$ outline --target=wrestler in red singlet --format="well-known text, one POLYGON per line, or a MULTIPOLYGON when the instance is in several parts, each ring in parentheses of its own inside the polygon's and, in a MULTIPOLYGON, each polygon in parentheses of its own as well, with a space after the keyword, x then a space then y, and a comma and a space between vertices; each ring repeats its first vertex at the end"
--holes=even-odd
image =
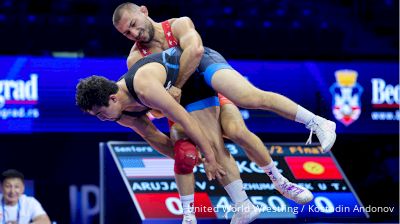
MULTIPOLYGON (((171 26, 168 20, 166 21, 164 21, 161 23, 163 28, 165 37, 167 41, 169 48, 171 48, 179 45, 178 41, 176 40, 172 34, 171 26)), ((151 54, 153 53, 148 49, 142 46, 141 46, 139 42, 136 42, 136 45, 142 56, 145 57, 151 54)), ((233 104, 231 101, 224 96, 222 94, 218 93, 219 103, 220 101, 220 106, 222 106, 226 104, 233 104)), ((170 127, 175 123, 173 122, 168 119, 168 123, 170 127)))

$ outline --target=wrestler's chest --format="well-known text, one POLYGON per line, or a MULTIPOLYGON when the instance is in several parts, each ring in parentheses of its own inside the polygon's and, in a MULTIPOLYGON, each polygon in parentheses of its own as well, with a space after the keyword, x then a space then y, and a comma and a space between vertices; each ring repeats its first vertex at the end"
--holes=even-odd
POLYGON ((157 53, 161 52, 170 48, 168 44, 166 42, 164 43, 158 43, 152 46, 149 50, 153 53, 157 53))

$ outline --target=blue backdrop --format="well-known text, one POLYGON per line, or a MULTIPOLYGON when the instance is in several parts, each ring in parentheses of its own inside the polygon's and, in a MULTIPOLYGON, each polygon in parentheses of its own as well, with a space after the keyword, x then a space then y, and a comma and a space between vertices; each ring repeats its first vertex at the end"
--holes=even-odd
MULTIPOLYGON (((338 127, 338 133, 398 133, 399 107, 399 97, 398 62, 377 62, 363 61, 345 62, 283 61, 256 61, 230 60, 231 65, 248 78, 248 80, 261 89, 277 92, 287 96, 296 102, 316 113, 337 121, 338 127)), ((121 58, 87 58, 83 59, 61 58, 13 57, 0 57, 0 133, 66 132, 130 132, 130 130, 110 122, 100 122, 94 117, 86 115, 75 106, 75 87, 79 79, 92 75, 102 75, 115 80, 126 72, 125 59, 121 58)), ((268 112, 253 110, 241 110, 249 128, 255 132, 274 133, 304 133, 308 131, 301 125, 281 118, 275 114, 268 112)), ((168 131, 165 119, 154 121, 162 131, 168 131)))

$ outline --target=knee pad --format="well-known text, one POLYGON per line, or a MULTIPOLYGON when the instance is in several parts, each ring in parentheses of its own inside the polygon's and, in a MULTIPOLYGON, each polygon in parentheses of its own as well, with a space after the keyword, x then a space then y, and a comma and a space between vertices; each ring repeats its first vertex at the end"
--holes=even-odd
POLYGON ((193 172, 193 167, 197 164, 198 158, 198 153, 195 145, 189 140, 179 140, 175 143, 174 148, 175 155, 174 157, 175 161, 174 166, 174 172, 177 174, 189 174, 193 172))

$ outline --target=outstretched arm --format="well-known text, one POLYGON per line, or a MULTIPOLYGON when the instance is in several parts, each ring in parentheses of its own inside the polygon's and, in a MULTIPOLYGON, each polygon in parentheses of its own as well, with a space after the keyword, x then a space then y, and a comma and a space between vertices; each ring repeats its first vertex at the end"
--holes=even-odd
MULTIPOLYGON (((206 158, 214 159, 214 154, 209 143, 208 142, 197 123, 184 108, 175 101, 166 91, 163 86, 159 83, 153 82, 149 82, 149 86, 141 91, 135 86, 139 98, 142 102, 148 106, 159 110, 166 116, 170 119, 182 126, 185 132, 191 139, 195 144, 199 146, 203 153, 206 158)), ((148 82, 145 79, 144 82, 148 82)))
POLYGON ((175 84, 176 87, 181 88, 189 78, 195 71, 198 66, 203 55, 204 50, 201 37, 195 29, 194 25, 192 21, 189 17, 182 17, 175 20, 172 25, 171 28, 174 35, 178 40, 180 46, 183 51, 180 60, 180 66, 179 75, 177 80, 175 84))
POLYGON ((221 166, 216 162, 214 153, 210 144, 198 125, 197 121, 191 117, 189 113, 169 95, 155 75, 148 71, 142 70, 142 72, 138 72, 135 77, 134 86, 140 100, 149 107, 154 108, 159 110, 170 119, 182 126, 185 132, 189 137, 200 149, 204 155, 206 161, 205 165, 208 164, 208 171, 206 171, 208 178, 213 179, 217 176, 221 176, 225 174, 221 166))
POLYGON ((146 142, 160 153, 170 158, 174 159, 174 155, 173 144, 170 138, 161 132, 149 119, 145 114, 143 116, 135 118, 128 117, 124 117, 117 122, 121 125, 130 128, 140 135, 146 142))

